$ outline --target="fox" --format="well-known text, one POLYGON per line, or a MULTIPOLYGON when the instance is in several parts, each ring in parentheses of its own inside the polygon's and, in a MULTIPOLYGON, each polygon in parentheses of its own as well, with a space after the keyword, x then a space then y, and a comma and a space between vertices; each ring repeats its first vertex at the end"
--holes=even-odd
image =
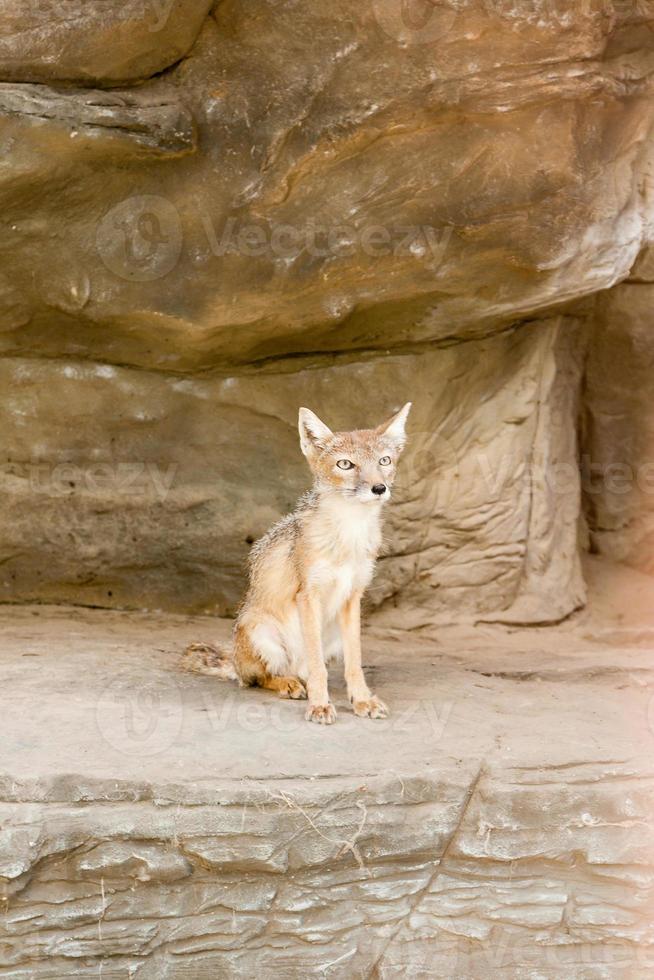
POLYGON ((294 511, 274 524, 252 547, 248 559, 248 585, 236 616, 231 648, 219 648, 200 643, 191 644, 184 653, 183 666, 188 670, 238 681, 243 688, 257 686, 289 699, 309 699, 305 717, 309 722, 330 726, 336 719, 336 710, 329 697, 327 665, 333 660, 342 660, 348 697, 356 716, 373 719, 387 718, 388 708, 368 687, 362 667, 361 630, 361 600, 370 584, 382 543, 383 509, 389 501, 399 458, 406 444, 406 421, 412 405, 410 401, 377 428, 334 433, 312 410, 300 407, 298 423, 300 446, 313 476, 313 487, 301 497, 294 511))

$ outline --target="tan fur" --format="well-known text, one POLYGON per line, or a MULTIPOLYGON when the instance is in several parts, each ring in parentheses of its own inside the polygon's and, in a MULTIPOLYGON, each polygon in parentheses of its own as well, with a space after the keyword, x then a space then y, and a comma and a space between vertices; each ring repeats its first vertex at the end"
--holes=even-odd
POLYGON ((185 668, 222 677, 237 676, 241 684, 275 691, 283 698, 308 698, 307 720, 330 725, 337 715, 329 700, 326 662, 342 654, 349 697, 356 715, 373 718, 387 717, 387 707, 369 691, 362 669, 360 634, 360 600, 370 582, 381 544, 382 507, 389 498, 397 461, 405 443, 404 426, 411 403, 378 428, 333 434, 309 409, 300 409, 300 443, 314 476, 313 489, 300 500, 295 511, 275 525, 252 548, 249 563, 249 585, 234 628, 232 652, 227 652, 195 643, 185 652, 185 668), (340 459, 353 463, 352 469, 342 469, 337 464, 340 459), (371 487, 384 485, 387 490, 376 496, 371 487))
POLYGON ((214 676, 218 676, 224 679, 238 679, 230 652, 204 643, 193 643, 187 647, 184 654, 183 667, 189 671, 214 676))

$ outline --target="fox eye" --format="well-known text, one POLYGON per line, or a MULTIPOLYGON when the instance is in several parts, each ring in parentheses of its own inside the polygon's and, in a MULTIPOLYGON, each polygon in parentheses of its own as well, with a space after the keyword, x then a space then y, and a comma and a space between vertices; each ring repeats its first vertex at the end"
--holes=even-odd
POLYGON ((354 464, 349 460, 343 459, 338 460, 336 465, 343 470, 349 470, 354 468, 354 464))
POLYGON ((390 464, 391 460, 390 456, 387 455, 380 458, 379 463, 380 465, 385 466, 390 464))

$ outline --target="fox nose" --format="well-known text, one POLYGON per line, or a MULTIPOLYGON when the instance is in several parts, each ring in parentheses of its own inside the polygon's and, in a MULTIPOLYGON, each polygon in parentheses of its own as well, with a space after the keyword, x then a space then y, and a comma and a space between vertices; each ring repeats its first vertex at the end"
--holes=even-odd
POLYGON ((373 494, 379 495, 383 495, 386 491, 386 485, 382 483, 382 484, 373 485, 371 489, 373 494))

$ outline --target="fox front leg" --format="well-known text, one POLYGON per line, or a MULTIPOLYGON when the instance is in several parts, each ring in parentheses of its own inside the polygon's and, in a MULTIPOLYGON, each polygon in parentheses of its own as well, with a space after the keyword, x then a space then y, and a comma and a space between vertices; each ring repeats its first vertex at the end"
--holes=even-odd
POLYGON ((388 716, 388 709, 382 701, 371 693, 366 682, 362 667, 360 611, 361 593, 353 594, 341 609, 339 619, 342 637, 345 677, 348 693, 355 714, 361 717, 384 718, 388 716))
POLYGON ((321 724, 332 724, 336 718, 336 710, 329 700, 327 670, 323 659, 321 632, 321 612, 317 598, 308 591, 301 591, 298 596, 298 602, 303 638, 307 660, 307 691, 309 703, 305 716, 306 720, 321 724))

